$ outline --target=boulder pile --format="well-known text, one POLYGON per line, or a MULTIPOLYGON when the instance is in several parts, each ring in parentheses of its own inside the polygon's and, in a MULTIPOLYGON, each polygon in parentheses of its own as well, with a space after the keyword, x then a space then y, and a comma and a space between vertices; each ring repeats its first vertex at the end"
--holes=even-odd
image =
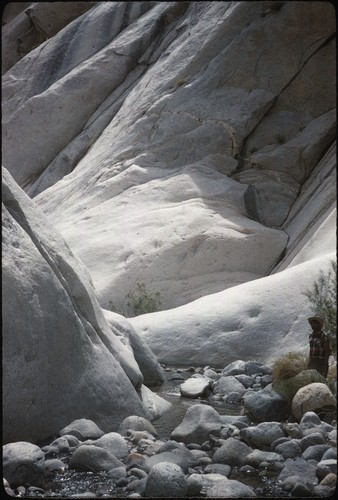
POLYGON ((104 495, 108 497, 125 496, 130 498, 153 497, 254 497, 262 495, 262 488, 252 485, 252 477, 263 482, 273 479, 278 496, 329 496, 334 492, 336 481, 336 448, 337 432, 334 426, 323 421, 313 412, 307 412, 298 423, 269 422, 252 425, 248 417, 219 415, 216 410, 202 404, 191 406, 179 427, 174 429, 169 440, 161 440, 151 422, 140 416, 130 416, 122 422, 117 432, 104 433, 94 422, 86 419, 79 419, 62 429, 57 437, 42 447, 26 442, 9 443, 3 447, 4 481, 6 493, 11 496, 44 497, 59 495, 63 497, 78 493, 82 496, 98 497, 104 495), (74 474, 82 475, 81 491, 74 490, 74 474), (69 477, 73 478, 73 485, 68 487, 69 477))
MULTIPOLYGON (((318 398, 319 390, 323 395, 330 391, 327 384, 316 382, 307 385, 307 407, 299 417, 292 415, 295 400, 302 399, 303 388, 299 389, 289 404, 282 395, 274 391, 270 367, 259 362, 238 360, 221 370, 210 367, 178 370, 168 375, 168 380, 175 380, 182 398, 190 398, 197 403, 190 405, 181 420, 171 423, 166 435, 160 436, 156 424, 141 416, 133 415, 126 417, 113 432, 104 432, 94 421, 84 418, 75 420, 46 442, 40 445, 22 441, 5 444, 3 448, 3 468, 6 492, 10 495, 22 495, 27 497, 70 496, 74 495, 139 498, 144 497, 260 497, 275 495, 279 497, 294 496, 330 496, 335 489, 337 456, 336 451, 337 433, 335 421, 319 416, 321 408, 315 407, 321 399, 327 403, 328 397, 318 398), (216 403, 223 410, 234 402, 238 405, 239 400, 243 406, 239 414, 222 414, 209 404, 216 403), (196 396, 195 381, 201 384, 201 395, 196 396), (186 381, 184 371, 192 373, 186 381)), ((331 406, 336 406, 336 398, 331 394, 331 406)), ((165 372, 172 372, 171 368, 165 368, 165 372)))
POLYGON ((229 364, 223 369, 214 369, 208 366, 189 370, 194 372, 191 377, 180 385, 181 396, 189 398, 206 398, 211 403, 241 404, 246 415, 254 422, 281 421, 290 418, 300 420, 306 411, 315 411, 323 414, 336 410, 336 400, 325 380, 316 370, 304 370, 294 377, 281 381, 273 380, 271 367, 260 362, 238 360, 229 364))

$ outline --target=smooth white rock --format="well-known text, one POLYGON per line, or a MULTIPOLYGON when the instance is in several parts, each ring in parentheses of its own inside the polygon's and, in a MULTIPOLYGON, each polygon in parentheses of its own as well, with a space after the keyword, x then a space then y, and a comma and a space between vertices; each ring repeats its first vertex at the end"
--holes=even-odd
POLYGON ((144 416, 149 416, 137 392, 144 379, 131 350, 126 347, 108 324, 98 303, 87 271, 82 264, 72 253, 60 235, 50 224, 44 215, 18 186, 8 172, 4 168, 2 174, 3 228, 3 379, 4 402, 3 435, 4 442, 16 441, 24 439, 32 441, 41 440, 59 431, 70 422, 85 415, 106 432, 116 429, 122 419, 132 413, 144 416))
POLYGON ((210 388, 211 384, 211 380, 203 376, 198 377, 192 377, 187 380, 182 384, 180 385, 180 389, 181 395, 185 397, 196 398, 203 395, 210 388))

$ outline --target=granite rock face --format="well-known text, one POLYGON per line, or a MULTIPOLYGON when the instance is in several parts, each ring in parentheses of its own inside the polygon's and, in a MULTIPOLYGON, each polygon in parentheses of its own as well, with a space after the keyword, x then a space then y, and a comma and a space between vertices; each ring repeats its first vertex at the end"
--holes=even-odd
MULTIPOLYGON (((72 380, 74 392, 65 406, 66 421, 86 416, 94 418, 90 393, 100 409, 99 423, 106 432, 114 429, 107 421, 110 410, 120 412, 121 420, 130 413, 143 416, 144 406, 136 393, 146 381, 161 381, 161 371, 142 341, 147 343, 158 360, 170 364, 222 366, 236 360, 256 359, 264 363, 292 349, 307 352, 309 304, 303 293, 336 256, 336 160, 335 141, 336 75, 335 18, 333 6, 327 2, 69 2, 60 10, 56 3, 10 4, 3 16, 3 165, 33 201, 29 204, 6 174, 4 225, 4 313, 8 338, 14 337, 6 361, 17 366, 18 394, 11 389, 12 381, 5 376, 6 398, 20 398, 33 416, 38 410, 48 417, 40 429, 63 427, 51 409, 62 403, 49 392, 53 383, 62 388, 72 380), (134 313, 127 300, 140 282, 147 292, 160 293, 160 311, 131 318, 129 328, 120 316, 101 312, 114 304, 116 312, 134 313), (37 204, 54 226, 53 231, 34 214, 32 224, 25 210, 37 204), (104 380, 101 393, 90 391, 89 378, 104 380), (88 389, 79 412, 74 410, 78 390, 88 389), (111 366, 121 383, 118 395, 112 392, 111 366), (32 400, 32 385, 26 389, 25 380, 41 390, 41 401, 32 400), (83 265, 64 249, 59 232, 83 265), (133 333, 143 335, 141 343, 133 333)), ((14 418, 14 410, 8 410, 6 419, 14 418)))
MULTIPOLYGON (((4 73, 3 152, 4 164, 16 180, 37 202, 91 272, 101 306, 108 309, 111 301, 121 310, 127 295, 140 282, 161 293, 162 309, 177 307, 205 295, 217 292, 266 276, 286 252, 290 235, 285 221, 302 194, 302 189, 335 140, 335 25, 332 7, 329 3, 247 2, 201 4, 197 2, 98 2, 52 35, 4 73)), ((317 204, 311 183, 315 213, 308 217, 311 227, 332 212, 334 169, 324 162, 319 169, 330 184, 324 213, 317 204)))
MULTIPOLYGON (((2 291, 3 306, 3 438, 5 442, 17 440, 40 440, 51 435, 68 421, 85 416, 93 420, 106 431, 116 429, 122 420, 130 414, 149 415, 139 395, 144 379, 131 349, 122 342, 120 328, 108 324, 98 303, 88 273, 80 261, 76 259, 60 235, 50 224, 44 215, 18 186, 7 171, 3 169, 2 199, 3 203, 2 291)), ((157 362, 152 360, 152 367, 157 362)))

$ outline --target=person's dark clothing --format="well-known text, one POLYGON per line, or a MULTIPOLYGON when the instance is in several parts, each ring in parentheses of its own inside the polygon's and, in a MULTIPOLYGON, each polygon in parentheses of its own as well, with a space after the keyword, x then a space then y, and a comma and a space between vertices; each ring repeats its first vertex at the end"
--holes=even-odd
POLYGON ((330 354, 330 346, 328 336, 323 332, 319 332, 319 334, 316 333, 312 333, 309 338, 310 348, 310 354, 308 366, 308 369, 315 369, 322 375, 326 378, 328 371, 328 361, 330 354))

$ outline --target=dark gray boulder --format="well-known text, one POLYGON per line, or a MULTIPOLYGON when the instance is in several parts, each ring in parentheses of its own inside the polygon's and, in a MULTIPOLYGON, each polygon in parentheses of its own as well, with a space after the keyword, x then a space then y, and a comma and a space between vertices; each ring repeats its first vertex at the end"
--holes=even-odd
POLYGON ((11 487, 29 483, 30 485, 39 486, 43 484, 44 478, 45 456, 42 450, 37 446, 28 442, 15 442, 4 445, 2 450, 3 466, 3 477, 7 480, 11 487))
POLYGON ((245 393, 243 406, 245 414, 254 422, 279 421, 283 421, 288 417, 290 410, 288 402, 284 397, 274 391, 270 386, 268 386, 259 391, 249 391, 245 393))

